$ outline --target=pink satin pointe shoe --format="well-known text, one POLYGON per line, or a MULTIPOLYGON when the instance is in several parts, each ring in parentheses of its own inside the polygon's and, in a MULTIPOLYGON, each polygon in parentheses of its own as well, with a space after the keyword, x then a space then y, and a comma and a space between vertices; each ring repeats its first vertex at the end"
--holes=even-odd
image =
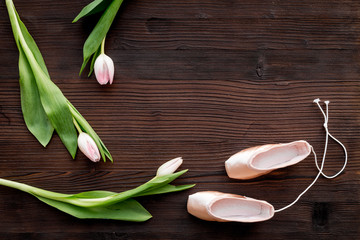
POLYGON ((215 191, 202 191, 191 195, 188 197, 187 208, 188 212, 194 216, 207 221, 230 222, 256 222, 268 220, 274 216, 274 207, 266 201, 258 200, 239 195, 223 193, 215 191))
POLYGON ((251 148, 245 149, 231 156, 225 163, 226 172, 230 178, 241 179, 251 179, 268 173, 274 170, 296 164, 306 158, 311 152, 312 146, 307 142, 303 140, 282 144, 271 144, 253 147, 251 148))

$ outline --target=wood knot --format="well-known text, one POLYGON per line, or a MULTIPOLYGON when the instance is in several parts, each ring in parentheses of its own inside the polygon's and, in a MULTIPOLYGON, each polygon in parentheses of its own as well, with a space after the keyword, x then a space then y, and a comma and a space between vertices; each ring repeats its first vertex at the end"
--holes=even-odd
POLYGON ((321 202, 315 202, 313 208, 312 221, 314 229, 323 229, 327 226, 328 222, 330 208, 330 204, 329 203, 321 202))
POLYGON ((260 57, 259 55, 258 59, 255 70, 256 70, 256 73, 258 78, 262 78, 264 74, 265 68, 264 70, 265 61, 265 57, 264 53, 260 53, 260 57))
POLYGON ((258 62, 256 68, 256 73, 259 78, 260 78, 262 77, 264 72, 263 67, 263 62, 258 62))

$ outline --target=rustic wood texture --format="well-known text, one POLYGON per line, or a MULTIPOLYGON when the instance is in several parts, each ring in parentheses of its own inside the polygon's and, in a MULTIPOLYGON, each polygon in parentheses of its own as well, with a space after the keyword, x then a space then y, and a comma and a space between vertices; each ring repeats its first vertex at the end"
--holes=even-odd
MULTIPOLYGON (((114 158, 115 163, 92 163, 79 152, 73 161, 55 133, 47 148, 43 148, 27 130, 21 113, 18 78, 18 52, 15 45, 4 1, 0 5, 0 150, 0 177, 18 181, 50 190, 68 193, 99 189, 114 191, 123 191, 139 185, 152 177, 160 163, 181 155, 184 159, 183 169, 188 168, 189 172, 177 180, 177 184, 197 183, 193 189, 178 193, 141 198, 140 202, 152 213, 153 218, 145 223, 76 219, 46 205, 29 195, 13 189, 0 186, 0 239, 279 239, 358 239, 360 222, 360 177, 360 89, 359 76, 360 2, 354 0, 276 1, 242 0, 155 1, 151 0, 125 1, 107 37, 106 53, 113 58, 116 68, 114 84, 110 86, 99 86, 94 77, 78 76, 82 58, 82 46, 99 16, 89 17, 75 24, 70 22, 88 1, 15 0, 15 4, 22 19, 35 39, 44 57, 52 79, 91 124, 108 147, 114 158), (321 157, 324 146, 325 135, 322 115, 312 101, 317 97, 331 101, 329 131, 345 144, 349 152, 349 163, 345 172, 335 179, 320 178, 316 184, 297 204, 266 222, 252 224, 207 222, 197 219, 186 212, 186 201, 189 194, 204 190, 215 190, 243 195, 265 200, 280 208, 291 202, 313 179, 317 173, 312 156, 294 166, 276 171, 256 179, 245 181, 231 180, 226 176, 224 161, 239 150, 261 144, 308 140, 321 157)), ((325 173, 334 173, 341 168, 343 161, 343 150, 331 140, 325 169, 325 173)))

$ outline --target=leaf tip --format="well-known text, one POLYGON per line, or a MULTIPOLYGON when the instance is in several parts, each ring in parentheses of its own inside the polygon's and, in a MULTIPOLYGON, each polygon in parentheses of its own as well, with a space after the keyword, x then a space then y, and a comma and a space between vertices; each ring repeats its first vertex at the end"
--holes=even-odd
POLYGON ((110 152, 107 156, 108 158, 111 162, 112 163, 114 163, 112 156, 111 157, 110 152))

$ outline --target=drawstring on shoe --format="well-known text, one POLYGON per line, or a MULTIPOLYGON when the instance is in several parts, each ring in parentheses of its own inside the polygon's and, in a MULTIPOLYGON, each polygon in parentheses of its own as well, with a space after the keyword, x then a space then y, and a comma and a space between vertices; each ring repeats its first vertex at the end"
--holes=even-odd
POLYGON ((348 160, 348 156, 346 148, 340 141, 330 134, 328 129, 329 111, 329 101, 325 101, 326 109, 326 114, 320 105, 319 103, 320 101, 319 97, 312 102, 316 103, 322 113, 324 117, 324 126, 326 133, 325 144, 323 156, 321 163, 321 166, 319 167, 316 154, 312 146, 311 150, 314 155, 315 163, 315 164, 317 168, 319 171, 317 175, 311 184, 301 193, 298 196, 293 202, 286 206, 282 208, 276 210, 273 212, 280 212, 294 205, 309 189, 313 186, 320 176, 321 175, 329 179, 335 178, 343 172, 347 164, 348 160), (335 174, 331 176, 326 175, 323 171, 327 151, 328 143, 329 136, 335 141, 343 148, 345 157, 344 163, 342 169, 335 174))

